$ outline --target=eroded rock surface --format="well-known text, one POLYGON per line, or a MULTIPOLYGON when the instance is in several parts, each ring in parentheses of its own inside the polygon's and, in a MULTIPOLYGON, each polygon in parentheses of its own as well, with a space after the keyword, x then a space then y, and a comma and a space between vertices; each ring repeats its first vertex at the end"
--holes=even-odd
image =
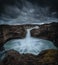
POLYGON ((58 53, 58 50, 54 50, 50 49, 51 50, 46 50, 42 52, 38 55, 37 56, 30 54, 20 54, 16 51, 12 50, 7 51, 4 58, 0 63, 0 65, 58 65, 58 55, 57 57, 58 53))
POLYGON ((41 38, 42 39, 46 39, 52 41, 58 48, 58 23, 51 23, 49 24, 45 24, 41 25, 38 29, 32 29, 30 32, 32 37, 41 38))

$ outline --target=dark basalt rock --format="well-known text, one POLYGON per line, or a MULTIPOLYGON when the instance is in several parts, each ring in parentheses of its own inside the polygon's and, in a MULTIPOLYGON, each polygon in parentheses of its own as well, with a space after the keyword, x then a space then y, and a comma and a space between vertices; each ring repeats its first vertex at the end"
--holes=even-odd
POLYGON ((42 39, 46 39, 52 41, 58 48, 58 23, 49 23, 51 24, 46 24, 40 25, 39 29, 32 29, 30 32, 32 37, 41 38, 42 39))
POLYGON ((27 54, 20 54, 16 51, 12 50, 7 51, 4 58, 3 59, 2 61, 1 59, 0 65, 58 65, 58 55, 57 57, 58 54, 58 50, 54 50, 50 49, 51 50, 46 50, 42 52, 38 55, 36 56, 37 55, 27 54))
POLYGON ((22 27, 19 25, 15 26, 17 25, 0 25, 0 49, 2 47, 5 42, 11 39, 15 39, 19 38, 20 39, 25 38, 26 34, 26 31, 24 27, 22 25, 22 27))

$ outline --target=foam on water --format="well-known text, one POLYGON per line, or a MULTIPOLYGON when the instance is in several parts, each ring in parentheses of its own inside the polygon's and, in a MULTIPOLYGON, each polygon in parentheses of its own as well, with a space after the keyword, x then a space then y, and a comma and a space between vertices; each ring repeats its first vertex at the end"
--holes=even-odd
MULTIPOLYGON (((27 54, 25 53, 30 53, 35 55, 39 54, 42 50, 51 49, 56 49, 56 48, 51 41, 41 39, 33 38, 30 36, 30 30, 32 29, 27 29, 27 34, 25 39, 17 39, 8 41, 4 46, 5 50, 8 50, 13 49, 17 51, 22 54, 22 53, 27 54)), ((36 28, 38 28, 37 26, 36 28)))

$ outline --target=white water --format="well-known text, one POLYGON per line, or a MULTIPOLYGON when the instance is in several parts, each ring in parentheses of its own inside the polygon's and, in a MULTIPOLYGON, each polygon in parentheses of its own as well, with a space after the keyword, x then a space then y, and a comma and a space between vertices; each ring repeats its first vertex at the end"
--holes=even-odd
MULTIPOLYGON (((27 34, 25 39, 17 39, 8 41, 4 46, 5 50, 8 50, 13 49, 17 51, 22 54, 22 53, 27 54, 25 53, 30 53, 35 55, 39 54, 42 50, 51 49, 56 49, 56 48, 51 41, 41 39, 33 38, 30 36, 30 30, 32 29, 27 29, 27 34)), ((38 28, 37 26, 36 28, 38 28)))

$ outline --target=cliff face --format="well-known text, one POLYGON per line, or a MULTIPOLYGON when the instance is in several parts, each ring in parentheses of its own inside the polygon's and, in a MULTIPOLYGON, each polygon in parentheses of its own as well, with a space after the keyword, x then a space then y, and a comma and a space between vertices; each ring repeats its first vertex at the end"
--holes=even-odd
POLYGON ((10 50, 5 53, 5 57, 4 58, 0 63, 0 65, 57 65, 58 63, 58 55, 57 57, 58 53, 58 50, 54 50, 50 49, 51 50, 46 50, 42 52, 38 55, 37 56, 30 54, 20 54, 16 51, 12 50, 10 50))
POLYGON ((30 32, 32 37, 41 38, 42 39, 46 39, 52 41, 58 48, 58 23, 51 23, 49 24, 45 24, 41 25, 38 29, 32 29, 30 32))

